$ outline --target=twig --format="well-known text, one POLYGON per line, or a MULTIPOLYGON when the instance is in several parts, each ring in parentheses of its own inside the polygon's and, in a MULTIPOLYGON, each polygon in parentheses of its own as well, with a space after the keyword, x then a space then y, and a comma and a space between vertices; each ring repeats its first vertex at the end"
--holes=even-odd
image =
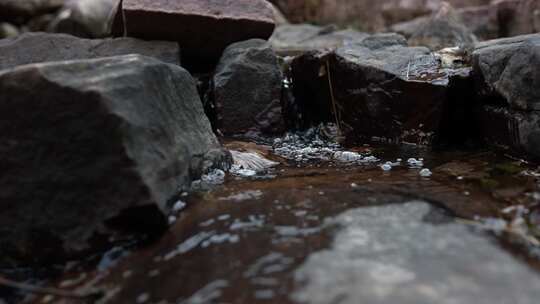
POLYGON ((328 82, 329 86, 330 96, 331 98, 334 115, 335 120, 337 125, 338 131, 339 136, 342 136, 341 121, 340 123, 339 115, 337 111, 337 108, 333 90, 333 84, 332 84, 330 68, 329 60, 327 58, 326 62, 326 66, 328 82))
POLYGON ((0 286, 3 286, 28 292, 30 293, 50 295, 67 298, 82 299, 87 299, 95 297, 97 298, 101 296, 99 292, 83 294, 54 288, 41 287, 24 283, 22 283, 10 280, 0 275, 0 286))

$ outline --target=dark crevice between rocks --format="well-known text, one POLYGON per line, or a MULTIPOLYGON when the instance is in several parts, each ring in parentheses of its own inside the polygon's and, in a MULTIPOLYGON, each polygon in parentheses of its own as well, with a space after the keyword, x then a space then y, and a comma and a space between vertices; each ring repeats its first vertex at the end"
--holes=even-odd
POLYGON ((287 101, 288 107, 285 109, 287 125, 303 130, 321 123, 335 122, 331 100, 331 96, 326 71, 326 67, 323 63, 330 58, 332 53, 309 52, 295 59, 291 64, 291 68, 290 73, 292 81, 292 94, 294 97, 294 104, 290 104, 290 100, 287 101))
POLYGON ((192 75, 199 74, 212 74, 219 61, 219 57, 212 59, 205 57, 198 56, 197 54, 189 53, 183 50, 180 56, 180 60, 182 63, 182 67, 189 71, 192 75))
POLYGON ((214 95, 213 82, 212 78, 214 73, 201 73, 199 74, 194 74, 194 78, 196 79, 197 87, 198 92, 203 105, 204 111, 206 115, 210 122, 213 131, 217 134, 218 128, 218 113, 216 108, 214 95))
POLYGON ((134 207, 122 210, 117 216, 106 221, 105 222, 106 226, 120 232, 124 235, 128 235, 132 234, 139 235, 144 235, 143 239, 150 240, 155 239, 163 234, 168 228, 166 217, 158 207, 154 203, 153 205, 149 205, 134 207))
POLYGON ((350 71, 346 68, 347 62, 342 62, 332 53, 311 52, 297 58, 291 63, 290 74, 286 79, 290 87, 285 89, 283 95, 284 113, 288 128, 294 130, 303 130, 324 123, 337 123, 348 138, 346 144, 362 144, 371 142, 373 136, 390 139, 395 144, 408 139, 401 136, 399 129, 403 127, 416 127, 415 113, 423 116, 426 110, 411 107, 420 105, 416 101, 426 100, 425 104, 430 104, 429 100, 443 99, 437 103, 443 107, 437 110, 441 114, 431 113, 423 123, 436 130, 433 143, 434 147, 448 148, 455 147, 459 148, 479 145, 481 139, 475 109, 478 103, 471 77, 452 76, 449 85, 445 88, 414 81, 406 81, 389 75, 375 84, 366 69, 356 72, 350 71), (359 94, 350 93, 355 90, 363 93, 359 94), (433 117, 442 117, 440 122, 433 117), (344 71, 349 71, 345 76, 344 71))
POLYGON ((481 125, 477 115, 477 109, 480 104, 476 95, 473 80, 469 77, 463 77, 455 76, 450 79, 448 90, 441 120, 434 143, 434 147, 440 150, 458 148, 465 149, 478 148, 482 143, 481 125))

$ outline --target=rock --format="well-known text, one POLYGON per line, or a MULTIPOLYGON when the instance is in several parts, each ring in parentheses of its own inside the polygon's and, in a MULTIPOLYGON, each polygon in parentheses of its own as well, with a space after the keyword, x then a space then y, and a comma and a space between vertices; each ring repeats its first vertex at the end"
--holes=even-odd
POLYGON ((540 159, 540 112, 536 111, 528 112, 509 109, 501 106, 487 105, 479 109, 478 119, 482 134, 484 139, 487 143, 509 149, 521 156, 525 153, 530 157, 540 159))
MULTIPOLYGON (((309 1, 301 0, 272 0, 284 13, 287 18, 293 23, 336 24, 341 27, 351 27, 368 32, 380 32, 386 30, 389 26, 393 24, 410 20, 422 16, 430 14, 440 6, 441 0, 386 0, 382 1, 364 0, 313 0, 309 1)), ((473 6, 487 5, 491 0, 449 0, 448 2, 454 7, 459 8, 473 6)))
POLYGON ((279 8, 274 5, 271 5, 272 7, 274 17, 275 25, 277 26, 289 24, 288 20, 287 19, 280 10, 279 8))
MULTIPOLYGON (((464 26, 468 29, 478 38, 482 40, 494 39, 499 37, 499 24, 496 9, 490 5, 483 5, 485 6, 480 6, 461 8, 455 10, 457 16, 464 26)), ((431 16, 423 16, 414 19, 394 24, 390 27, 390 31, 401 34, 409 38, 425 25, 429 23, 431 16)))
POLYGON ((415 46, 425 46, 433 50, 438 50, 449 47, 459 46, 465 48, 469 48, 473 46, 476 41, 476 38, 472 32, 464 25, 459 16, 455 11, 453 7, 446 2, 443 2, 441 8, 426 22, 416 29, 409 39, 409 44, 415 46))
POLYGON ((31 19, 27 22, 26 27, 29 32, 46 32, 49 28, 51 23, 55 20, 56 16, 55 14, 45 14, 38 16, 31 19))
POLYGON ((473 62, 476 78, 477 87, 484 99, 498 99, 509 105, 514 109, 525 110, 540 110, 540 74, 539 70, 540 66, 540 34, 534 34, 489 41, 477 45, 473 53, 473 62))
POLYGON ((476 303, 480 304, 503 303, 518 303, 529 304, 538 303, 540 280, 536 272, 513 257, 483 233, 471 231, 471 227, 454 221, 441 211, 423 202, 409 202, 404 204, 398 204, 376 207, 360 208, 348 211, 327 222, 333 226, 340 227, 330 248, 311 254, 295 273, 296 286, 302 286, 292 297, 296 302, 317 304, 332 303, 339 299, 339 303, 347 304, 364 303, 398 303, 407 304, 430 303, 476 303))
POLYGON ((25 22, 30 18, 42 14, 52 12, 60 8, 63 4, 65 0, 0 0, 0 20, 5 21, 13 22, 17 24, 21 24, 25 22))
POLYGON ((155 39, 175 41, 179 42, 186 54, 201 58, 218 58, 226 47, 232 43, 255 38, 268 39, 274 30, 274 21, 273 12, 270 4, 263 0, 225 0, 221 1, 205 0, 185 0, 179 1, 157 0, 123 0, 121 13, 124 19, 125 35, 145 39, 155 39))
POLYGON ((111 56, 133 54, 139 54, 156 58, 164 62, 179 65, 180 63, 180 52, 178 44, 172 42, 154 41, 146 41, 130 38, 104 39, 102 40, 92 39, 83 39, 68 35, 62 34, 30 33, 26 33, 16 38, 4 40, 0 41, 0 70, 26 64, 52 61, 56 61, 80 59, 87 59, 111 56))
POLYGON ((480 40, 486 40, 499 38, 500 26, 498 22, 496 9, 495 9, 490 5, 484 5, 482 6, 477 6, 458 9, 457 13, 464 25, 480 40))
POLYGON ((500 25, 500 34, 504 37, 530 34, 540 32, 540 3, 536 0, 502 0, 493 2, 496 7, 500 25))
POLYGON ((218 121, 218 128, 225 134, 231 135, 236 134, 243 134, 248 131, 261 132, 268 134, 278 134, 285 131, 280 102, 281 97, 282 79, 281 69, 276 55, 267 42, 259 39, 250 40, 233 44, 226 49, 217 67, 213 80, 214 90, 214 101, 217 107, 218 121))
POLYGON ((0 23, 0 39, 11 38, 16 36, 20 34, 20 32, 18 28, 12 24, 3 22, 4 23, 0 23))
POLYGON ((430 18, 429 16, 423 16, 414 19, 394 24, 388 28, 391 31, 400 34, 408 38, 412 36, 415 32, 425 24, 429 22, 430 18))
MULTIPOLYGON (((101 38, 111 36, 113 23, 115 19, 121 0, 68 0, 65 4, 54 21, 50 25, 48 31, 64 33, 86 38, 101 38)), ((156 39, 147 39, 151 41, 156 39)))
POLYGON ((342 30, 338 31, 335 26, 329 26, 323 27, 306 24, 291 24, 277 27, 269 41, 276 52, 281 55, 296 55, 315 50, 334 49, 356 41, 360 41, 369 36, 367 33, 363 33, 352 30, 342 30))
POLYGON ((167 202, 213 164, 224 156, 205 116, 192 77, 180 67, 139 55, 126 55, 99 59, 57 62, 22 66, 0 72, 0 158, 1 210, 0 247, 2 268, 7 264, 61 263, 82 253, 99 249, 110 241, 131 234, 151 234, 161 232, 168 224, 163 212, 167 210, 167 202))
MULTIPOLYGON (((438 128, 453 75, 453 71, 443 69, 439 60, 426 48, 403 46, 401 40, 394 40, 394 46, 390 43, 375 43, 377 39, 373 37, 359 44, 340 48, 334 52, 308 53, 292 61, 293 90, 304 128, 324 122, 337 122, 347 142, 357 144, 372 140, 382 140, 394 142, 404 141, 425 144, 430 142, 438 128)), ((387 42, 392 41, 388 36, 383 36, 387 42)))
POLYGON ((483 136, 486 142, 509 148, 520 155, 526 154, 534 158, 540 158, 540 93, 538 89, 540 85, 540 34, 533 34, 489 41, 478 44, 473 54, 473 60, 475 79, 475 84, 480 100, 484 105, 479 111, 478 118, 483 136))
POLYGON ((380 34, 376 34, 369 36, 362 40, 355 43, 360 46, 365 47, 371 50, 378 50, 383 49, 387 47, 407 47, 408 43, 406 39, 401 35, 394 33, 384 33, 380 34))
POLYGON ((243 170, 253 171, 257 173, 264 172, 269 169, 280 164, 278 163, 267 159, 256 151, 243 152, 231 150, 232 157, 234 162, 231 171, 233 172, 243 170))

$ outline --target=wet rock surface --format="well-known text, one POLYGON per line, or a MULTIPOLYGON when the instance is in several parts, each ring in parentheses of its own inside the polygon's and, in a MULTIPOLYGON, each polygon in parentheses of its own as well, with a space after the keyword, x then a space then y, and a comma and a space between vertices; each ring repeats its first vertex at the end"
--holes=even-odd
POLYGON ((91 59, 103 57, 132 54, 138 54, 153 57, 166 63, 180 65, 180 50, 178 44, 173 42, 155 41, 145 41, 132 38, 98 39, 83 39, 63 34, 27 33, 14 38, 0 41, 0 70, 11 68, 21 65, 54 61, 85 59, 91 59))
POLYGON ((219 156, 219 145, 205 116, 191 76, 182 68, 137 54, 100 59, 27 65, 0 73, 0 105, 2 116, 0 127, 2 168, 0 178, 2 186, 0 219, 4 224, 1 230, 2 266, 38 263, 64 262, 67 258, 111 241, 124 239, 131 234, 151 234, 163 231, 166 225, 164 213, 167 208, 166 203, 183 187, 188 187, 192 179, 199 177, 212 160, 211 156, 219 156))
POLYGON ((525 153, 535 158, 540 158, 540 112, 536 111, 530 112, 518 111, 499 106, 485 106, 478 110, 481 121, 482 128, 482 132, 487 141, 518 152, 525 153))
POLYGON ((179 42, 188 54, 198 57, 209 57, 218 58, 223 50, 231 43, 256 38, 266 39, 271 35, 274 28, 273 10, 269 4, 261 0, 228 1, 192 0, 183 1, 145 0, 123 0, 121 11, 125 35, 146 39, 157 39, 175 41, 179 42))
POLYGON ((503 303, 508 302, 535 303, 540 295, 537 289, 540 284, 540 277, 524 265, 516 261, 507 253, 501 251, 494 242, 479 233, 475 233, 466 225, 455 222, 425 202, 409 202, 404 204, 354 209, 328 220, 327 224, 340 226, 331 248, 312 254, 295 273, 295 279, 306 284, 292 296, 301 303, 332 303, 338 300, 342 303, 358 303, 359 299, 364 303, 386 303, 390 302, 409 303, 503 303))
POLYGON ((481 100, 488 105, 478 110, 479 116, 482 121, 483 133, 487 140, 529 155, 536 158, 540 155, 538 144, 540 140, 539 126, 537 117, 539 108, 538 101, 539 96, 536 88, 540 83, 538 71, 539 46, 540 40, 539 35, 533 34, 489 41, 478 44, 472 55, 476 79, 476 86, 481 100))
POLYGON ((473 53, 473 63, 475 71, 478 76, 478 87, 481 93, 490 97, 502 97, 505 103, 514 109, 523 110, 536 110, 540 109, 538 105, 538 91, 534 88, 538 87, 540 77, 537 72, 540 44, 540 35, 535 34, 515 37, 484 42, 477 45, 473 53))
POLYGON ((242 135, 248 132, 270 135, 281 135, 285 130, 281 106, 282 82, 283 77, 277 56, 266 41, 258 39, 232 44, 224 51, 213 77, 213 98, 216 105, 218 129, 225 135, 242 135))
POLYGON ((388 141, 406 141, 418 143, 428 143, 438 128, 442 111, 445 105, 447 91, 452 75, 462 73, 467 78, 467 71, 445 71, 439 60, 425 47, 407 47, 405 38, 392 34, 370 36, 357 44, 340 48, 333 52, 310 53, 295 59, 292 63, 292 72, 293 88, 304 122, 307 126, 321 122, 337 122, 338 126, 349 143, 361 142, 375 138, 388 141))

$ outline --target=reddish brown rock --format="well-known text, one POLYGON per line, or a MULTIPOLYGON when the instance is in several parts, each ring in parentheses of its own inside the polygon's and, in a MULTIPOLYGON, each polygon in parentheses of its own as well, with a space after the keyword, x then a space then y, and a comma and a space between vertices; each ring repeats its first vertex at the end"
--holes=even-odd
POLYGON ((124 0, 121 9, 124 19, 124 35, 155 40, 155 39, 178 41, 188 55, 217 58, 228 45, 235 42, 256 38, 268 39, 274 30, 274 22, 273 11, 269 3, 263 0, 181 0, 177 1, 161 0, 124 0))
MULTIPOLYGON (((377 1, 369 0, 312 0, 308 1, 302 0, 270 0, 274 3, 281 9, 289 20, 294 23, 309 23, 324 24, 333 23, 342 26, 352 26, 363 31, 374 32, 383 31, 389 26, 396 23, 410 20, 414 18, 429 14, 438 9, 442 0, 381 0, 377 1)), ((488 4, 491 0, 447 0, 450 4, 456 8, 484 5, 488 4)))

